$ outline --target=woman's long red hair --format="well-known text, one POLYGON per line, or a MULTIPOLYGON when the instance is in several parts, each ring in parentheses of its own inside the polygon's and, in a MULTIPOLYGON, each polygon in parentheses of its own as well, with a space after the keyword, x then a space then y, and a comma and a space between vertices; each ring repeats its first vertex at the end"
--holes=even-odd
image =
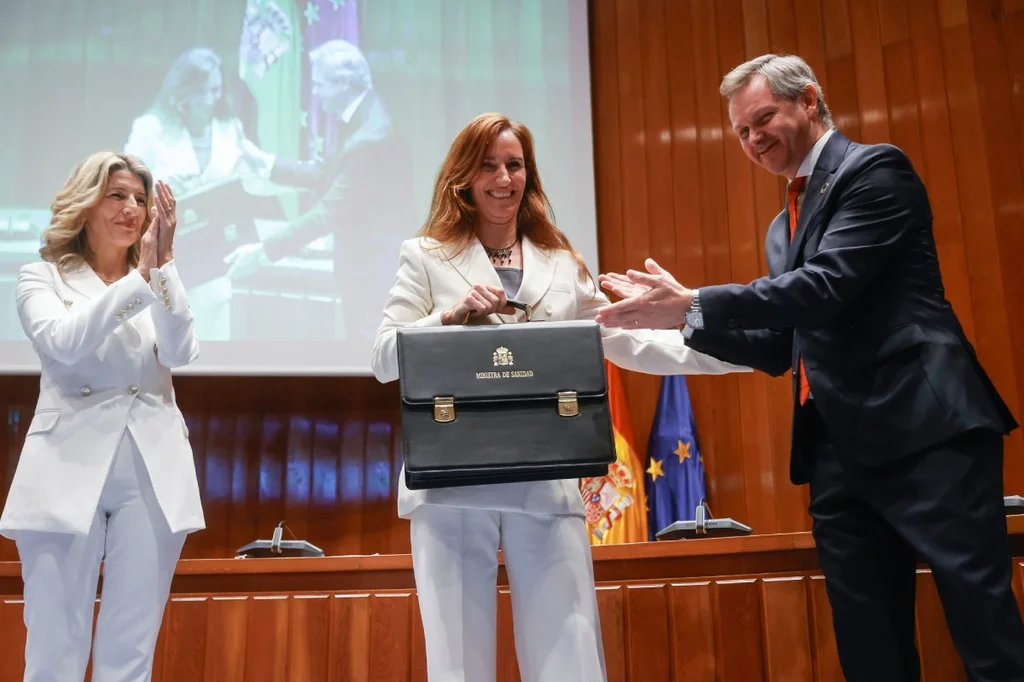
POLYGON ((527 127, 500 114, 490 113, 478 116, 462 129, 453 142, 436 178, 429 217, 418 236, 429 237, 447 247, 455 247, 453 255, 462 251, 474 236, 478 212, 472 201, 471 184, 481 169, 484 158, 498 136, 506 131, 511 131, 522 145, 527 178, 517 218, 517 232, 520 237, 527 237, 534 243, 549 250, 564 250, 569 252, 577 264, 581 276, 590 277, 585 262, 562 231, 555 226, 552 208, 542 185, 536 161, 533 136, 527 127))

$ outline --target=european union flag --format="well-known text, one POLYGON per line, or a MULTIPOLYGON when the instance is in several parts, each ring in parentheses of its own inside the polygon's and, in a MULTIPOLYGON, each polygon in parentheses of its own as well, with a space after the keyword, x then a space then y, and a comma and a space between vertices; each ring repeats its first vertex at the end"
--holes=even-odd
POLYGON ((648 511, 648 538, 653 541, 657 532, 675 521, 694 519, 697 506, 706 498, 705 475, 698 444, 693 412, 684 376, 665 376, 662 382, 658 405, 649 439, 646 475, 648 511))

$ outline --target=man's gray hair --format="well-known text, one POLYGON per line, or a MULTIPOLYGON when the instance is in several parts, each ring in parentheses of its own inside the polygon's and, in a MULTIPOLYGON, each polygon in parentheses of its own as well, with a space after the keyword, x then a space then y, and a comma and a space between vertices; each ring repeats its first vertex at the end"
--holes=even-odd
POLYGON ((372 81, 369 65, 365 57, 358 47, 344 40, 338 39, 328 41, 309 51, 308 55, 311 64, 318 64, 333 76, 343 67, 353 72, 358 80, 369 90, 372 86, 372 81))
POLYGON ((791 55, 781 56, 773 54, 766 54, 746 62, 732 69, 723 79, 720 86, 720 93, 728 99, 747 85, 754 76, 761 74, 765 77, 774 96, 796 102, 808 85, 814 86, 818 96, 818 117, 829 128, 833 127, 832 115, 825 101, 823 91, 810 66, 800 57, 791 55))

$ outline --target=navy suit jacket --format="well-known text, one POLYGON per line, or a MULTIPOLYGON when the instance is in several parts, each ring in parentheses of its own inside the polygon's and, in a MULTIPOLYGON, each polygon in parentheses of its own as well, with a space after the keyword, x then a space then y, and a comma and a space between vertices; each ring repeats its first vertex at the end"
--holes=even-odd
MULTIPOLYGON (((728 362, 749 366, 776 376, 796 367, 799 357, 803 359, 814 402, 837 448, 864 464, 882 464, 944 442, 971 429, 985 429, 1006 434, 1018 425, 983 369, 944 293, 932 228, 932 214, 926 188, 903 151, 889 144, 860 145, 835 132, 825 144, 806 188, 797 229, 791 244, 787 210, 773 220, 766 237, 766 258, 770 274, 747 285, 730 284, 699 288, 704 327, 689 338, 691 347, 728 362)), ((795 483, 807 482, 807 444, 802 411, 795 411, 791 452, 791 477, 795 483)), ((799 387, 794 374, 793 399, 797 402, 799 387)))
MULTIPOLYGON (((264 242, 265 251, 272 261, 297 253, 308 243, 327 234, 334 234, 336 268, 339 273, 358 268, 367 261, 379 269, 379 258, 385 256, 394 261, 400 243, 408 235, 412 218, 411 208, 414 197, 411 150, 406 140, 397 133, 383 102, 374 91, 370 91, 348 124, 338 123, 339 148, 322 162, 299 163, 278 159, 271 173, 271 180, 280 184, 304 187, 312 191, 316 199, 314 205, 289 224, 288 228, 269 237, 264 242), (372 247, 376 241, 385 243, 379 254, 372 247)), ((389 273, 386 286, 390 285, 394 268, 386 265, 382 269, 389 273)))

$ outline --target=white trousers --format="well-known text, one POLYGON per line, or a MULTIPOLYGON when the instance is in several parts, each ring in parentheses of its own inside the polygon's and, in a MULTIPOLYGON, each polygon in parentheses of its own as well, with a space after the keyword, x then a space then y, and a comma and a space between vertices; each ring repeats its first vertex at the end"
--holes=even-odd
POLYGON ((16 541, 24 580, 24 618, 27 629, 25 682, 72 682, 84 680, 91 644, 93 648, 92 682, 148 682, 151 678, 153 656, 174 569, 188 533, 172 534, 158 504, 135 441, 126 429, 122 437, 106 481, 88 536, 42 532, 18 532, 16 541), (92 634, 97 584, 102 559, 104 580, 94 643, 92 634))
POLYGON ((411 547, 424 634, 429 682, 492 682, 496 675, 497 551, 501 547, 509 580, 512 603, 516 652, 523 682, 600 682, 607 679, 596 598, 590 544, 582 518, 423 505, 411 514, 411 547))

